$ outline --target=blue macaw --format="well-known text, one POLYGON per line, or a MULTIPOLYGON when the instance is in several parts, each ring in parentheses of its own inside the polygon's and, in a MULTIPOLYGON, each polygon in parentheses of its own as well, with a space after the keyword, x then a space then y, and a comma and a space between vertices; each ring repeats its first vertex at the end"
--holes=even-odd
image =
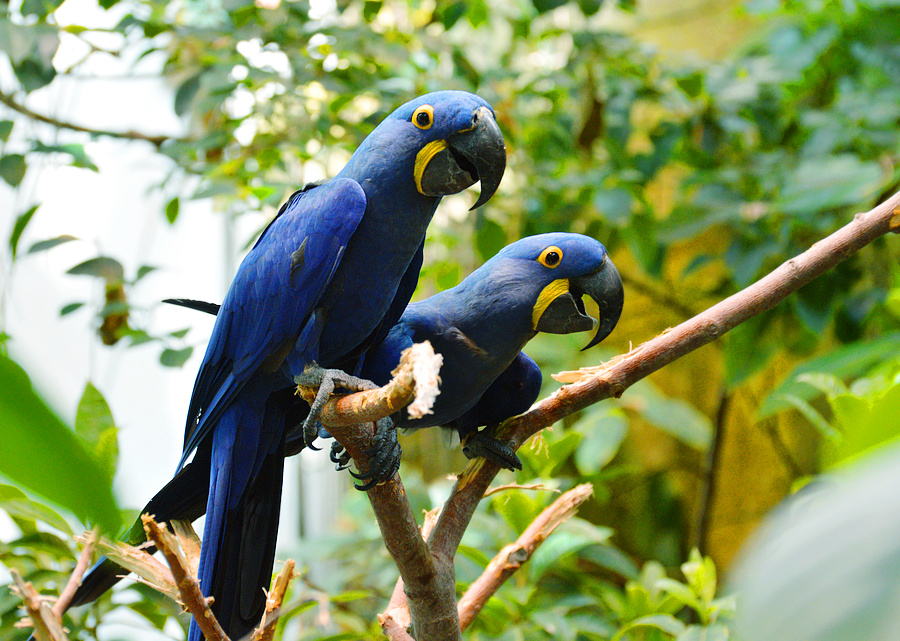
POLYGON ((514 241, 457 285, 422 301, 411 303, 384 340, 367 354, 361 375, 380 385, 388 382, 403 350, 415 343, 429 340, 437 353, 442 354, 441 388, 431 414, 412 420, 402 412, 396 427, 413 430, 433 426, 452 427, 458 434, 468 457, 484 456, 509 469, 521 469, 521 464, 513 451, 492 437, 489 430, 478 432, 479 425, 493 426, 528 409, 537 397, 541 381, 540 370, 521 349, 539 332, 559 334, 587 331, 595 327, 596 321, 585 313, 582 296, 587 295, 597 303, 600 317, 596 332, 585 349, 595 345, 611 334, 621 314, 624 296, 621 279, 604 246, 590 237, 571 233, 546 233, 514 241))
MULTIPOLYGON (((505 169, 505 145, 491 106, 478 96, 457 90, 426 94, 399 107, 366 138, 334 180, 295 192, 285 203, 240 266, 220 310, 192 394, 187 418, 183 454, 177 470, 187 478, 207 477, 208 498, 199 573, 203 593, 214 598, 212 609, 228 636, 240 639, 258 623, 265 604, 264 589, 271 579, 281 493, 287 409, 278 394, 293 386, 293 378, 311 364, 357 372, 367 349, 381 340, 398 320, 417 285, 426 229, 442 196, 458 192, 480 181, 481 193, 473 208, 485 203, 496 190, 505 169)), ((87 578, 81 594, 89 598, 110 581, 100 576, 92 587, 87 578)), ((312 412, 302 428, 306 443, 316 436, 312 412)), ((199 641, 203 636, 193 620, 188 641, 199 641)), ((158 509, 158 518, 173 518, 168 509, 158 509)))

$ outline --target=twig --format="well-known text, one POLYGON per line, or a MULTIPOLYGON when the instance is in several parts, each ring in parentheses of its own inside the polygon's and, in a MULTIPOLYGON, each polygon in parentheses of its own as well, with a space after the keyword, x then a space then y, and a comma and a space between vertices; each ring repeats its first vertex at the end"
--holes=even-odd
POLYGON ((458 608, 461 629, 465 630, 479 613, 489 599, 509 577, 528 561, 539 546, 558 526, 572 517, 576 513, 579 506, 593 494, 593 487, 589 482, 578 486, 561 495, 536 518, 518 538, 515 542, 504 547, 490 562, 480 577, 473 582, 459 601, 458 608))
POLYGON ((273 588, 267 595, 266 606, 261 622, 253 634, 252 641, 272 641, 275 631, 278 615, 288 588, 294 576, 295 561, 289 559, 285 563, 283 568, 276 578, 273 588))
POLYGON ((201 591, 198 580, 190 572, 189 565, 182 552, 174 535, 156 523, 152 516, 145 514, 141 517, 147 535, 165 555, 170 567, 181 597, 181 601, 197 622, 205 638, 209 641, 229 641, 227 636, 216 619, 210 608, 208 601, 201 591))
POLYGON ((147 141, 159 149, 167 140, 187 140, 165 135, 153 136, 133 131, 119 132, 100 130, 62 121, 37 113, 17 102, 12 96, 0 91, 0 102, 15 111, 33 120, 51 125, 55 127, 86 133, 96 136, 105 136, 123 139, 147 141))
POLYGON ((506 491, 513 490, 524 490, 547 491, 558 493, 561 491, 560 490, 549 487, 541 483, 538 483, 525 485, 514 483, 496 486, 489 488, 484 494, 483 498, 506 491))
POLYGON ((90 564, 98 539, 98 531, 96 528, 87 534, 85 542, 78 560, 74 569, 52 610, 54 616, 60 619, 67 609, 76 591, 81 584, 84 575, 90 564))
POLYGON ((27 613, 34 628, 34 635, 40 641, 69 641, 62 624, 60 618, 53 614, 52 610, 47 600, 38 593, 30 582, 25 582, 16 569, 9 569, 15 584, 14 589, 22 599, 27 613))
MULTIPOLYGON (((619 397, 630 386, 673 361, 714 340, 744 321, 772 308, 793 292, 836 265, 875 239, 900 229, 900 192, 868 212, 857 214, 851 222, 750 286, 681 324, 599 368, 588 368, 554 377, 570 382, 520 416, 508 420, 501 427, 497 436, 515 449, 540 430, 577 411, 612 396, 619 397)), ((452 557, 479 501, 500 468, 492 462, 478 459, 471 462, 460 476, 431 537, 430 544, 435 554, 452 557)))

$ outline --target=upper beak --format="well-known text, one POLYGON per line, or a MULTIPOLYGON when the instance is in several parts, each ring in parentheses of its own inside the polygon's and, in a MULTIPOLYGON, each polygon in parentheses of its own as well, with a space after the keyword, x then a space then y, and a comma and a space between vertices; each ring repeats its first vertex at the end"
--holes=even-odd
POLYGON ((473 112, 471 128, 448 137, 445 146, 431 156, 419 179, 422 193, 436 196, 457 193, 479 181, 481 182, 481 194, 471 209, 479 207, 489 200, 497 190, 505 170, 506 162, 505 142, 492 112, 486 107, 480 107, 473 112))
POLYGON ((535 328, 539 331, 560 334, 591 330, 595 326, 595 320, 586 314, 581 296, 586 294, 597 303, 599 310, 599 320, 595 335, 583 349, 587 349, 599 343, 613 331, 620 317, 624 300, 624 290, 618 271, 608 256, 599 270, 589 275, 569 279, 569 291, 563 293, 551 302, 541 316, 535 328))

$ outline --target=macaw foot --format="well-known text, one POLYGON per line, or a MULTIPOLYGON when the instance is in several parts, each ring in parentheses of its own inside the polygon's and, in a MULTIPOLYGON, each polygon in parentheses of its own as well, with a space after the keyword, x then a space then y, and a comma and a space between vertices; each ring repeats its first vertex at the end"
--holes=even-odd
POLYGON ((318 387, 317 395, 310 407, 310 411, 303 424, 303 438, 305 446, 315 450, 322 449, 314 447, 312 443, 319 435, 317 420, 322 408, 336 388, 342 388, 352 392, 378 388, 378 386, 368 380, 353 376, 339 369, 324 369, 314 362, 306 367, 301 375, 295 378, 295 384, 305 387, 318 387))
MULTIPOLYGON (((366 491, 377 485, 388 481, 395 475, 400 465, 402 451, 397 436, 397 431, 391 419, 387 417, 378 421, 373 439, 373 446, 364 453, 369 457, 369 470, 363 474, 350 471, 351 477, 364 482, 363 484, 354 484, 355 488, 361 491, 366 491)), ((334 455, 334 447, 331 454, 334 455)))
POLYGON ((332 443, 330 459, 335 465, 335 471, 343 471, 349 467, 352 459, 341 443, 336 440, 332 443))
POLYGON ((493 462, 508 470, 516 471, 522 469, 522 464, 513 449, 492 436, 493 429, 487 428, 481 431, 474 431, 467 435, 462 441, 463 452, 467 458, 472 459, 480 456, 493 462))

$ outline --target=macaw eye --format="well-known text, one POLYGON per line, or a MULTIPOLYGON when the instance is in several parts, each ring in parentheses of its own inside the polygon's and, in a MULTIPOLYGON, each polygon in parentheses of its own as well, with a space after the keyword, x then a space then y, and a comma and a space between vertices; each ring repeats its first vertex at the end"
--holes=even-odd
POLYGON ((422 105, 415 110, 412 116, 412 121, 415 126, 420 129, 425 130, 429 129, 433 125, 434 115, 434 108, 430 105, 422 105))
POLYGON ((551 269, 557 267, 562 259, 563 253, 561 249, 555 246, 549 246, 542 251, 537 260, 543 265, 551 269))

